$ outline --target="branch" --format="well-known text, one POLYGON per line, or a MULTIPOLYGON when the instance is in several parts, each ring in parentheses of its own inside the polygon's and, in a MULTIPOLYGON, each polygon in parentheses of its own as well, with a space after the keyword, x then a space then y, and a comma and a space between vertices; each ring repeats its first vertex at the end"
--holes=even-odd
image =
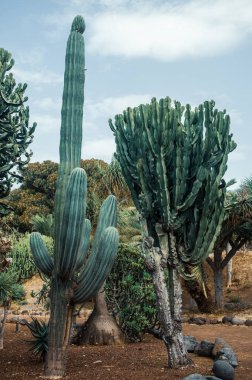
POLYGON ((247 239, 243 238, 239 243, 235 244, 234 245, 230 251, 228 253, 224 259, 221 264, 221 267, 223 270, 228 263, 245 243, 246 243, 247 239))
POLYGON ((209 257, 207 257, 206 261, 214 272, 215 269, 215 266, 213 260, 209 257))

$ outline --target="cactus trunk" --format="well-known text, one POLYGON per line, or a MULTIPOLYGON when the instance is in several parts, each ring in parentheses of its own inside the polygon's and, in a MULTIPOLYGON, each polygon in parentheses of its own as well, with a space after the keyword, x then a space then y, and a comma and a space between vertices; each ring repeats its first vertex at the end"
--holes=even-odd
POLYGON ((67 312, 67 305, 68 301, 66 296, 67 292, 66 284, 63 283, 60 278, 52 278, 51 285, 51 296, 49 332, 49 337, 48 344, 49 350, 46 359, 45 373, 46 377, 52 379, 61 378, 64 374, 65 370, 64 355, 64 339, 66 330, 67 312))

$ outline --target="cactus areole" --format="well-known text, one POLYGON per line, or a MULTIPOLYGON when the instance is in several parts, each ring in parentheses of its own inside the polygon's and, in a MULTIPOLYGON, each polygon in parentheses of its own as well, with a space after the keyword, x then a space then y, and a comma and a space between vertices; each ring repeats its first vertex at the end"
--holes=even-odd
POLYGON ((212 249, 220 228, 224 213, 225 182, 223 177, 227 167, 228 154, 236 147, 229 132, 231 120, 225 111, 221 112, 214 108, 214 102, 206 102, 193 110, 188 104, 185 108, 178 102, 172 103, 169 97, 157 101, 154 97, 150 104, 142 105, 133 109, 129 108, 120 115, 115 116, 114 122, 108 121, 116 139, 117 153, 116 158, 121 163, 122 172, 129 187, 134 202, 141 216, 143 239, 143 250, 146 256, 146 266, 152 274, 158 302, 159 319, 162 326, 163 338, 169 354, 168 365, 172 367, 187 364, 188 360, 181 332, 181 291, 179 275, 187 279, 195 278, 202 260, 206 258, 212 249), (168 282, 164 271, 168 272, 168 282))
POLYGON ((87 180, 85 171, 80 168, 82 137, 82 127, 84 95, 85 66, 83 33, 85 29, 85 24, 82 16, 76 16, 73 21, 66 51, 63 99, 61 115, 60 152, 60 161, 55 199, 54 217, 55 221, 54 240, 54 258, 50 257, 40 234, 34 232, 31 236, 30 243, 33 256, 38 269, 51 279, 50 300, 49 346, 44 375, 48 378, 61 378, 64 374, 64 353, 69 340, 69 336, 71 329, 71 321, 74 303, 82 303, 96 294, 104 282, 112 267, 117 251, 119 237, 116 228, 116 198, 111 195, 104 201, 100 211, 99 218, 92 249, 90 249, 90 236, 91 226, 89 220, 85 219, 86 203, 87 180), (90 253, 86 259, 88 251, 90 253))

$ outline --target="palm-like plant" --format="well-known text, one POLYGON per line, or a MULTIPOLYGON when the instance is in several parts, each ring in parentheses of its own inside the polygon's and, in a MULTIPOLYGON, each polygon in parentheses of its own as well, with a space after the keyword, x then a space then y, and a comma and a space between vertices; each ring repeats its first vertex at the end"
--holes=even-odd
POLYGON ((44 362, 48 351, 48 324, 33 317, 32 318, 32 322, 29 322, 25 320, 24 321, 26 325, 29 329, 34 338, 34 340, 28 342, 32 345, 31 346, 30 350, 36 355, 40 357, 44 362))
POLYGON ((21 298, 24 296, 24 292, 21 286, 16 283, 16 280, 14 275, 10 273, 6 272, 2 272, 1 274, 0 272, 0 304, 3 308, 3 317, 2 321, 0 318, 0 349, 3 349, 3 344, 4 334, 7 317, 8 311, 10 307, 11 303, 12 300, 21 298))
POLYGON ((218 237, 215 243, 213 254, 213 258, 208 257, 207 262, 214 272, 215 294, 215 305, 218 309, 223 307, 223 295, 222 274, 223 270, 234 256, 247 242, 251 240, 252 234, 252 175, 242 182, 241 186, 237 191, 229 192, 227 196, 225 208, 225 217, 218 237), (224 259, 222 256, 223 251, 226 250, 228 243, 231 244, 224 259))

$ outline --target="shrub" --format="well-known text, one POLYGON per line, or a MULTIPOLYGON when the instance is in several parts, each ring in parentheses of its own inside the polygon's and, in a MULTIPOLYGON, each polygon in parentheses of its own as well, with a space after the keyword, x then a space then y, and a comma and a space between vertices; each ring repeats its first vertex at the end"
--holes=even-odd
MULTIPOLYGON (((29 239, 30 233, 25 233, 27 234, 17 236, 13 238, 12 244, 12 248, 10 254, 11 259, 12 257, 12 263, 10 269, 11 273, 12 273, 17 277, 17 281, 25 280, 30 278, 37 273, 37 269, 34 263, 30 248, 29 239)), ((53 239, 49 237, 43 237, 49 252, 52 254, 53 252, 53 239)))
POLYGON ((118 321, 120 327, 126 337, 131 341, 140 341, 144 333, 155 325, 157 320, 156 309, 156 299, 152 283, 152 279, 149 273, 145 269, 144 260, 141 255, 140 250, 136 245, 124 244, 120 244, 116 261, 106 283, 106 294, 109 309, 118 321))

